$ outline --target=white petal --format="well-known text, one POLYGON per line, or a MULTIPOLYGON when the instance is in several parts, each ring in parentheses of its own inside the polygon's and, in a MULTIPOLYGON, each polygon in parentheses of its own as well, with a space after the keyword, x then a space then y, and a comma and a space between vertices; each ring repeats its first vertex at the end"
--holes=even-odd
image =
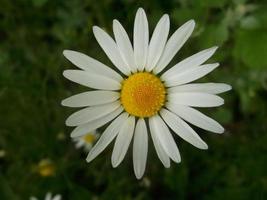
POLYGON ((123 111, 123 108, 121 106, 118 108, 113 112, 103 117, 90 122, 79 126, 74 129, 71 134, 71 137, 79 137, 84 135, 104 125, 115 118, 117 116, 123 111))
POLYGON ((167 108, 185 120, 192 124, 205 130, 207 130, 216 133, 223 133, 224 131, 224 129, 219 123, 207 116, 197 110, 190 107, 175 104, 171 104, 167 103, 166 106, 167 108))
POLYGON ((194 83, 192 84, 181 85, 179 86, 173 87, 168 89, 168 94, 172 93, 185 92, 197 92, 213 94, 218 94, 231 90, 232 87, 229 85, 222 83, 194 83))
POLYGON ((75 65, 80 68, 91 73, 97 74, 111 78, 116 80, 120 83, 123 79, 119 74, 109 67, 98 61, 82 53, 76 51, 68 50, 64 50, 63 53, 64 56, 75 65))
POLYGON ((124 123, 128 117, 128 115, 127 113, 123 113, 113 121, 105 130, 95 145, 91 150, 88 155, 86 159, 87 163, 91 161, 101 153, 112 141, 117 135, 119 131, 122 124, 124 124, 124 123))
POLYGON ((84 140, 80 139, 80 140, 76 142, 75 147, 78 149, 85 145, 85 144, 84 140))
POLYGON ((135 61, 139 71, 142 71, 144 68, 146 64, 147 58, 148 48, 149 34, 149 30, 147 18, 145 13, 143 9, 141 8, 139 8, 136 14, 134 25, 134 35, 133 39, 134 45, 134 53, 135 61))
POLYGON ((160 160, 164 166, 164 167, 169 168, 170 166, 170 161, 169 156, 168 156, 163 148, 160 143, 157 137, 156 131, 157 127, 155 125, 152 121, 153 121, 152 118, 149 118, 149 124, 151 135, 155 148, 157 154, 160 160))
POLYGON ((120 53, 125 62, 131 70, 132 72, 136 72, 137 70, 137 68, 135 62, 133 48, 127 33, 121 24, 116 20, 114 20, 113 23, 113 30, 117 45, 120 53))
POLYGON ((73 107, 77 107, 92 106, 104 104, 113 102, 117 100, 120 96, 121 95, 117 92, 109 91, 88 91, 90 92, 86 92, 71 96, 71 97, 65 99, 60 103, 64 106, 73 107))
POLYGON ((68 79, 74 82, 82 85, 85 86, 96 89, 111 90, 118 90, 121 88, 121 84, 117 81, 113 79, 103 76, 95 74, 91 74, 88 72, 80 70, 66 70, 63 72, 63 76, 68 79))
POLYGON ((134 135, 133 148, 133 157, 134 171, 137 179, 140 179, 143 175, 145 170, 147 157, 148 147, 148 143, 147 128, 144 119, 140 118, 137 123, 134 135))
POLYGON ((218 47, 211 47, 213 48, 206 49, 191 56, 185 59, 174 66, 164 73, 161 77, 164 81, 167 77, 169 77, 193 68, 202 64, 206 61, 214 54, 218 47))
POLYGON ((50 192, 48 192, 45 197, 45 200, 51 200, 52 198, 52 193, 50 192))
POLYGON ((115 102, 103 105, 96 106, 85 108, 74 113, 67 118, 66 123, 67 126, 75 126, 87 123, 103 117, 108 114, 113 112, 115 110, 120 106, 120 102, 118 101, 115 102))
POLYGON ((164 79, 166 87, 170 87, 185 84, 191 82, 200 78, 204 76, 212 71, 220 65, 217 63, 213 63, 215 64, 210 64, 202 65, 198 67, 192 68, 188 70, 181 73, 178 73, 164 79))
POLYGON ((173 113, 165 109, 162 109, 160 112, 161 115, 164 120, 169 127, 178 135, 186 141, 198 148, 201 149, 208 149, 208 146, 190 126, 179 117, 173 113))
POLYGON ((112 164, 113 167, 117 167, 122 161, 125 156, 132 138, 134 132, 135 124, 135 117, 132 116, 128 118, 122 126, 116 139, 112 154, 111 160, 112 164))
POLYGON ((195 26, 195 24, 194 20, 190 20, 184 24, 179 28, 175 31, 166 44, 165 48, 161 57, 153 71, 156 74, 162 71, 169 63, 175 55, 185 43, 192 33, 195 26))
POLYGON ((93 32, 96 39, 103 50, 109 58, 114 65, 123 73, 126 75, 130 74, 130 70, 126 63, 124 62, 122 58, 115 42, 105 31, 100 28, 96 26, 93 27, 93 32))
POLYGON ((53 200, 61 200, 61 195, 57 194, 59 195, 54 196, 53 200))
POLYGON ((170 22, 169 17, 166 13, 165 15, 163 15, 156 26, 150 41, 148 49, 148 54, 147 63, 145 68, 147 71, 151 71, 154 68, 163 52, 167 39, 169 31, 170 26, 170 22))
POLYGON ((185 105, 196 107, 215 107, 224 104, 224 100, 220 97, 216 95, 206 93, 188 92, 181 92, 177 93, 172 93, 168 95, 168 101, 171 103, 185 105))
POLYGON ((158 139, 160 143, 164 150, 171 159, 177 163, 181 161, 181 159, 179 151, 175 142, 168 128, 162 119, 157 115, 153 117, 152 117, 151 121, 154 125, 155 129, 155 133, 156 139, 158 139))

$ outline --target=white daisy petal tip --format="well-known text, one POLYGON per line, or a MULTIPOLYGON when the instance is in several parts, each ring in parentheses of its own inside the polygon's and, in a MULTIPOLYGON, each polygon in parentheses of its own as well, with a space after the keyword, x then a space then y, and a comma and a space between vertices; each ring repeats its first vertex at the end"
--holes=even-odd
POLYGON ((225 103, 224 99, 221 98, 221 104, 219 106, 223 105, 225 103))
POLYGON ((65 122, 66 127, 67 126, 71 126, 69 127, 76 126, 74 125, 70 122, 70 117, 68 117, 65 122))
POLYGON ((77 138, 79 136, 74 135, 76 134, 71 133, 70 137, 73 138, 77 138))
POLYGON ((68 53, 72 50, 66 50, 68 49, 64 50, 62 51, 64 52, 62 52, 65 57, 67 58, 68 57, 68 53))
POLYGON ((181 156, 179 151, 178 151, 174 153, 172 157, 169 157, 176 163, 180 163, 181 161, 181 156))
POLYGON ((144 9, 140 7, 140 9, 139 7, 136 13, 136 17, 141 17, 141 18, 145 17, 146 19, 146 14, 144 9))
POLYGON ((101 28, 95 25, 92 27, 92 29, 94 33, 99 30, 101 30, 101 28))
POLYGON ((231 85, 225 84, 224 85, 225 87, 224 92, 225 92, 229 91, 233 89, 231 85))
POLYGON ((162 17, 163 23, 164 23, 166 27, 168 27, 169 30, 170 24, 170 18, 168 14, 164 14, 162 17))
POLYGON ((72 73, 72 71, 75 71, 73 70, 64 70, 62 74, 66 79, 70 80, 70 77, 72 73))
POLYGON ((180 163, 181 162, 181 158, 179 154, 179 157, 175 157, 175 159, 172 158, 172 160, 176 163, 180 163))
POLYGON ((223 93, 229 91, 233 89, 231 85, 222 83, 217 84, 221 86, 220 90, 221 88, 220 93, 223 93))
POLYGON ((217 51, 217 49, 220 47, 218 46, 214 46, 206 50, 211 50, 209 51, 213 52, 212 54, 216 53, 214 52, 217 51))
POLYGON ((137 13, 145 13, 144 9, 141 7, 139 7, 137 11, 137 13))
POLYGON ((87 163, 89 163, 93 160, 92 156, 91 158, 89 153, 86 159, 85 159, 87 163))
POLYGON ((104 30, 98 26, 97 27, 96 25, 92 27, 93 33, 96 38, 97 36, 98 35, 102 32, 104 32, 104 30))
POLYGON ((168 20, 169 22, 170 19, 168 14, 164 14, 163 17, 164 20, 168 20))
POLYGON ((189 24, 195 26, 195 24, 196 24, 194 19, 190 19, 187 23, 191 23, 189 24))
POLYGON ((70 80, 71 74, 73 73, 70 73, 74 70, 70 69, 66 69, 68 70, 64 70, 62 73, 62 74, 66 79, 70 80))
POLYGON ((113 27, 116 26, 120 25, 120 23, 117 19, 113 19, 113 27))
POLYGON ((61 105, 64 106, 66 106, 66 102, 65 99, 61 101, 61 105))
POLYGON ((223 134, 225 130, 224 127, 220 126, 217 131, 217 132, 214 133, 223 134))
POLYGON ((113 168, 114 168, 118 167, 119 163, 118 164, 115 160, 111 159, 111 163, 113 168))
POLYGON ((189 23, 188 27, 189 26, 191 30, 192 28, 192 33, 196 25, 196 23, 194 19, 190 19, 192 20, 189 20, 188 24, 189 23))
POLYGON ((68 70, 64 70, 62 74, 65 78, 67 78, 69 74, 68 70))
POLYGON ((193 32, 193 28, 194 29, 196 24, 194 19, 192 19, 188 21, 183 25, 185 25, 189 28, 187 29, 191 29, 193 32))
POLYGON ((221 64, 219 63, 214 63, 211 65, 215 68, 219 66, 221 64))
POLYGON ((64 57, 71 61, 71 58, 74 56, 76 56, 74 55, 78 53, 79 52, 68 49, 65 49, 64 51, 63 49, 62 55, 63 53, 64 57))
POLYGON ((143 174, 135 174, 136 179, 140 180, 143 176, 143 174))
POLYGON ((198 146, 198 148, 204 150, 208 150, 208 146, 204 141, 202 144, 198 146))
POLYGON ((171 164, 169 162, 168 164, 163 166, 166 168, 170 168, 171 166, 171 164))

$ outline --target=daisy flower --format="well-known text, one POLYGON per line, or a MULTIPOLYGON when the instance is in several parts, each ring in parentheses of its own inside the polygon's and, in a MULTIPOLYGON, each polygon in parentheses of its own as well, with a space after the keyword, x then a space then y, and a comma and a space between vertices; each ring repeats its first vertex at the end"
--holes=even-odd
MULTIPOLYGON (((46 195, 44 200, 61 200, 62 196, 61 198, 61 195, 58 194, 53 197, 52 194, 53 193, 48 192, 46 195)), ((39 200, 35 197, 30 197, 30 200, 39 200)))
POLYGON ((95 130, 91 132, 86 134, 87 135, 80 136, 82 137, 76 137, 71 139, 75 142, 75 147, 78 149, 83 147, 86 152, 89 152, 92 147, 94 142, 99 138, 99 133, 95 130))
POLYGON ((42 159, 38 164, 37 168, 36 166, 36 171, 41 175, 39 176, 47 177, 55 175, 56 169, 56 167, 53 161, 49 159, 42 159))
POLYGON ((172 59, 191 35, 196 23, 192 20, 188 21, 179 28, 168 38, 170 26, 170 20, 167 14, 163 15, 157 24, 149 41, 149 28, 147 18, 143 9, 139 8, 135 16, 133 35, 133 46, 123 26, 117 20, 113 20, 113 31, 115 40, 102 29, 96 26, 93 27, 94 36, 101 47, 116 68, 116 71, 94 59, 76 51, 66 50, 63 53, 66 58, 81 70, 64 70, 63 75, 70 80, 94 90, 72 96, 62 101, 62 105, 70 107, 86 107, 71 115, 66 121, 66 126, 78 126, 71 132, 71 137, 79 137, 110 122, 98 141, 88 154, 87 161, 91 161, 98 155, 115 139, 111 160, 113 168, 121 163, 125 156, 130 144, 133 138, 133 163, 135 175, 138 179, 142 177, 145 171, 148 148, 148 133, 150 133, 158 156, 165 167, 170 167, 170 159, 177 163, 181 161, 180 154, 170 130, 191 144, 200 149, 208 149, 207 145, 188 124, 189 123, 203 129, 216 133, 223 133, 224 129, 219 123, 192 107, 216 107, 222 105, 225 101, 216 94, 230 90, 231 86, 220 83, 189 83, 206 75, 219 66, 219 63, 204 64, 214 53, 218 47, 213 47, 199 52, 179 62, 170 68, 166 68, 172 59))

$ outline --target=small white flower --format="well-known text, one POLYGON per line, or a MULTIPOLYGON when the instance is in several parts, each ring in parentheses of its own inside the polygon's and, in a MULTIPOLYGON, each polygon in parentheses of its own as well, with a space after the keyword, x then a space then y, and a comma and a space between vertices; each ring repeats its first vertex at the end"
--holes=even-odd
MULTIPOLYGON (((46 195, 44 200, 61 200, 61 198, 62 198, 60 194, 58 194, 53 197, 52 198, 52 193, 48 192, 46 195)), ((30 200, 39 200, 35 197, 30 197, 30 200)))
POLYGON ((93 26, 93 32, 97 41, 111 61, 120 73, 117 72, 98 61, 81 53, 69 50, 63 52, 66 58, 82 70, 67 70, 62 74, 70 80, 95 90, 75 95, 62 101, 62 105, 72 107, 86 107, 70 116, 66 121, 67 126, 78 126, 71 132, 71 137, 80 137, 91 131, 111 122, 95 145, 88 154, 87 161, 89 162, 102 152, 112 140, 116 138, 111 160, 113 167, 117 167, 124 158, 133 137, 133 162, 135 175, 138 179, 143 176, 146 164, 148 148, 148 127, 159 159, 165 167, 170 167, 170 159, 178 163, 181 161, 179 150, 169 129, 196 147, 202 149, 208 149, 207 145, 187 123, 187 122, 203 129, 216 133, 223 133, 224 129, 220 124, 192 107, 216 107, 222 105, 224 101, 218 94, 230 90, 231 86, 220 83, 189 83, 206 75, 219 66, 219 63, 204 64, 214 53, 218 47, 213 47, 199 52, 185 59, 168 69, 166 67, 190 36, 196 23, 191 19, 179 28, 168 38, 170 23, 168 14, 163 15, 156 26, 149 42, 148 22, 144 10, 139 8, 134 21, 133 47, 125 30, 117 20, 113 20, 113 29, 115 40, 99 27, 93 26))
POLYGON ((89 152, 92 147, 94 143, 99 137, 99 133, 95 130, 91 132, 79 137, 72 138, 72 139, 75 143, 75 147, 78 149, 83 147, 86 152, 89 152))

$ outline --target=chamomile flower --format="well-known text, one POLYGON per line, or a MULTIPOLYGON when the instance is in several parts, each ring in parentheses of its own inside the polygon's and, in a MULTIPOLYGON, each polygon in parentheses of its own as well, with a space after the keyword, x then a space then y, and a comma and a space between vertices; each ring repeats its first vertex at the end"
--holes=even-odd
POLYGON ((36 166, 36 171, 41 175, 39 176, 46 177, 47 177, 55 175, 56 169, 56 167, 53 161, 49 159, 42 159, 38 164, 37 168, 36 166))
MULTIPOLYGON (((60 194, 58 194, 53 197, 52 194, 53 193, 48 192, 46 195, 44 200, 61 200, 61 198, 62 198, 60 194)), ((38 200, 38 198, 34 197, 30 197, 30 200, 38 200)))
POLYGON ((91 131, 111 122, 89 153, 87 159, 88 163, 98 155, 115 139, 111 160, 114 168, 121 163, 125 156, 130 144, 133 138, 133 163, 135 175, 138 179, 142 177, 145 171, 148 148, 148 133, 150 132, 158 157, 165 167, 170 167, 170 159, 178 163, 182 160, 179 151, 170 130, 196 147, 202 149, 208 149, 207 145, 188 124, 189 123, 206 130, 217 133, 223 133, 224 129, 219 123, 192 107, 214 107, 222 105, 225 101, 216 94, 230 90, 231 86, 220 83, 189 83, 206 75, 219 66, 219 63, 204 64, 214 53, 218 47, 213 47, 199 52, 181 61, 167 69, 166 67, 190 36, 196 23, 192 20, 188 21, 179 28, 168 39, 170 24, 169 17, 166 13, 158 22, 149 41, 149 29, 147 18, 144 10, 140 8, 137 12, 134 23, 133 38, 133 46, 125 30, 117 20, 113 20, 113 29, 115 40, 99 27, 93 26, 93 34, 101 47, 117 69, 116 71, 94 59, 76 51, 66 50, 62 54, 81 70, 64 70, 63 75, 70 80, 94 90, 72 96, 62 101, 62 105, 70 107, 86 107, 71 115, 66 121, 66 126, 77 126, 72 132, 70 137, 80 137, 91 131))
POLYGON ((89 152, 92 147, 94 143, 99 137, 99 133, 95 130, 91 132, 86 134, 87 135, 80 136, 82 137, 76 137, 71 139, 75 142, 75 147, 78 149, 83 147, 86 152, 89 152))

